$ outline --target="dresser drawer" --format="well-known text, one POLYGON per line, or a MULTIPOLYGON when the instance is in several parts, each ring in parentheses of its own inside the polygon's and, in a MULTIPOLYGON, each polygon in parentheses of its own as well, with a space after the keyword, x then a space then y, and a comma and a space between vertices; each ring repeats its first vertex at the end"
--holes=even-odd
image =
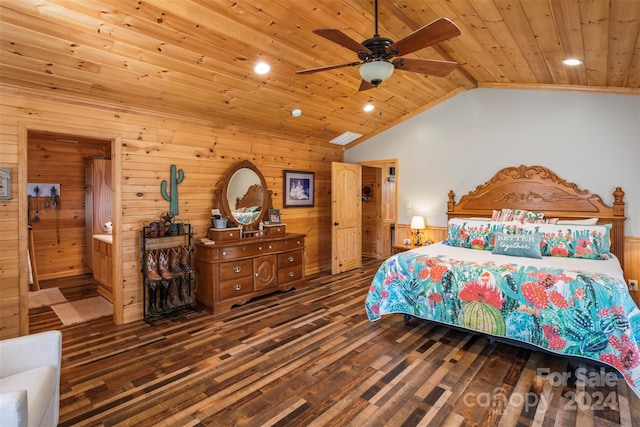
POLYGON ((293 238, 291 239, 279 240, 268 243, 267 250, 272 251, 282 251, 304 247, 304 238, 293 238))
POLYGON ((238 296, 252 293, 254 291, 253 284, 253 279, 252 275, 247 277, 239 278, 234 280, 220 281, 220 298, 221 300, 238 296))
POLYGON ((196 258, 208 262, 212 262, 230 260, 262 255, 266 246, 266 242, 247 242, 246 244, 232 245, 219 247, 215 245, 196 244, 196 258))
POLYGON ((300 263, 299 265, 291 266, 279 269, 278 272, 278 284, 280 285, 295 281, 303 278, 302 266, 300 263))
POLYGON ((234 228, 218 229, 210 228, 208 231, 207 237, 212 240, 217 241, 222 241, 237 240, 241 238, 240 233, 240 228, 234 228))
POLYGON ((220 263, 220 280, 223 281, 243 277, 251 276, 253 269, 253 263, 251 259, 242 260, 232 261, 220 263))
POLYGON ((278 269, 288 268, 287 267, 301 264, 302 262, 303 250, 293 251, 288 253, 278 254, 278 269))
POLYGON ((266 235, 269 236, 278 236, 285 235, 286 233, 286 225, 284 224, 274 225, 276 224, 272 224, 268 225, 264 225, 264 230, 266 235))

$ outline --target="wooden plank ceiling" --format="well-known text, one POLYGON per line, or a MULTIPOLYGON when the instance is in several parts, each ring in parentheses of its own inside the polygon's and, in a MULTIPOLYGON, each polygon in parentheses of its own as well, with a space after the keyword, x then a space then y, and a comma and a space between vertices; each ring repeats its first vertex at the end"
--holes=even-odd
POLYGON ((482 87, 549 88, 640 94, 640 0, 379 0, 379 34, 396 41, 437 18, 446 16, 459 26, 462 35, 410 54, 406 58, 451 60, 461 64, 445 78, 398 70, 377 88, 359 92, 361 79, 356 66, 306 75, 294 74, 298 70, 359 60, 355 53, 311 32, 317 28, 337 28, 359 42, 374 34, 374 1, 370 0, 1 0, 0 5, 0 80, 8 91, 17 86, 81 98, 92 103, 117 105, 119 109, 144 110, 211 122, 231 128, 288 137, 304 142, 324 144, 346 131, 364 134, 363 140, 465 90, 482 87), (252 70, 259 60, 271 63, 272 71, 262 77, 252 70), (570 69, 560 62, 565 57, 581 58, 585 64, 570 69), (361 107, 372 100, 377 109, 366 114, 361 107), (304 113, 298 118, 291 117, 291 110, 298 108, 304 113))

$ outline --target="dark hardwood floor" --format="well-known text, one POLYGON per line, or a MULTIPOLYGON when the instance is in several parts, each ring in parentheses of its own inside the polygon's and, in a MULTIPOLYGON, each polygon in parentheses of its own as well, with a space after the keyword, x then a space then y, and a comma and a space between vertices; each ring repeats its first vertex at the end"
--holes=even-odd
MULTIPOLYGON (((586 368, 591 378, 605 377, 598 367, 538 352, 489 341, 484 337, 417 320, 405 323, 402 315, 388 316, 373 324, 367 318, 362 304, 379 261, 367 260, 363 268, 336 276, 320 275, 310 278, 309 288, 265 297, 221 315, 194 312, 150 326, 142 321, 116 326, 108 316, 82 324, 63 327, 49 308, 30 311, 31 333, 55 328, 63 331, 60 426, 424 426, 525 426, 532 425, 576 426, 640 426, 640 401, 621 379, 614 386, 593 384, 582 387, 558 379, 580 366, 586 368)), ((56 281, 67 299, 97 295, 96 284, 87 277, 56 281)))

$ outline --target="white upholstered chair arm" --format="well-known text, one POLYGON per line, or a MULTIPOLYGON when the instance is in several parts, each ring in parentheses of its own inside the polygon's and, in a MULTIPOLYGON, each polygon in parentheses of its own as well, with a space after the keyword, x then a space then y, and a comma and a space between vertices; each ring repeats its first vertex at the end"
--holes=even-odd
POLYGON ((0 341, 0 378, 8 376, 30 369, 42 366, 57 366, 59 371, 61 363, 62 336, 60 331, 49 331, 20 337, 7 339, 0 341))

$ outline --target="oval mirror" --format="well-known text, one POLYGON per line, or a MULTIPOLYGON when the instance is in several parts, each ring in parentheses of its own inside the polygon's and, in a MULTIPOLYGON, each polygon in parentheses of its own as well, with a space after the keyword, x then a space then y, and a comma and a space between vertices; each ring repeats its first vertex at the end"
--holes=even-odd
POLYGON ((256 167, 250 161, 243 161, 232 168, 229 172, 222 189, 222 209, 225 215, 238 224, 240 224, 248 229, 252 229, 255 226, 265 217, 270 206, 270 198, 265 179, 256 167))

